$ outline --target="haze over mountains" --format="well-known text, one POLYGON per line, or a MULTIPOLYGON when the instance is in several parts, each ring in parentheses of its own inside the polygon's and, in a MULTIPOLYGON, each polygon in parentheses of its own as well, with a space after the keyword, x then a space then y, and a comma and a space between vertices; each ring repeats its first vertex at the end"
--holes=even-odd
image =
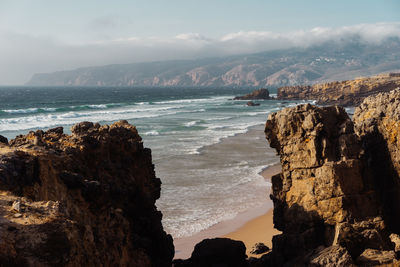
POLYGON ((356 37, 344 40, 328 41, 324 43, 304 48, 293 48, 250 54, 190 60, 162 61, 157 62, 109 65, 105 66, 87 67, 51 73, 35 74, 27 84, 34 86, 247 86, 251 87, 270 86, 278 86, 306 84, 329 81, 350 79, 361 76, 373 75, 384 72, 391 72, 400 70, 400 39, 396 37, 387 38, 378 43, 368 42, 356 37))

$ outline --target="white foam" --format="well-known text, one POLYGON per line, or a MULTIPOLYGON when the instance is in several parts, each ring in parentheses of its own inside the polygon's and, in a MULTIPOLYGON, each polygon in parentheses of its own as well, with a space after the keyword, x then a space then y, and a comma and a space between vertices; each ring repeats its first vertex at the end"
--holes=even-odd
POLYGON ((158 136, 159 134, 159 132, 154 130, 155 131, 150 131, 143 133, 143 135, 148 136, 158 136))
POLYGON ((190 127, 195 125, 200 121, 196 120, 195 121, 191 121, 184 124, 186 127, 190 127))
POLYGON ((17 109, 1 110, 4 112, 12 114, 20 114, 29 113, 33 113, 38 111, 38 108, 29 108, 25 109, 17 109))

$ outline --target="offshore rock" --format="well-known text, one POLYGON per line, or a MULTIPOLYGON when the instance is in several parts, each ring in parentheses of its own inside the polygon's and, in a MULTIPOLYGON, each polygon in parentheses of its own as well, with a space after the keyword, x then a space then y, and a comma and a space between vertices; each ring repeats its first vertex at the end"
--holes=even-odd
POLYGON ((155 175, 150 149, 144 148, 141 138, 134 127, 125 121, 102 126, 88 122, 78 124, 72 127, 72 135, 65 135, 60 127, 45 131, 38 131, 16 137, 7 144, 0 147, 0 266, 57 266, 171 266, 174 251, 172 238, 164 232, 161 222, 162 214, 155 208, 155 202, 160 196, 160 181, 155 175))
POLYGON ((256 90, 251 93, 244 96, 238 96, 233 99, 234 100, 267 100, 272 98, 269 95, 269 91, 266 89, 262 88, 257 90, 256 90))
MULTIPOLYGON (((274 204, 274 226, 283 233, 273 237, 273 248, 269 262, 273 266, 335 266, 333 262, 338 261, 343 262, 343 266, 353 264, 368 248, 380 251, 395 251, 389 234, 398 232, 391 225, 385 206, 396 205, 400 206, 398 202, 388 204, 380 200, 398 200, 392 196, 385 199, 377 186, 378 180, 372 175, 374 166, 366 157, 365 146, 365 137, 354 132, 354 125, 342 107, 317 107, 308 104, 282 110, 269 116, 265 130, 266 136, 271 146, 277 150, 282 164, 282 173, 272 177, 272 191, 271 198, 274 204)), ((388 109, 395 109, 388 104, 388 109)), ((392 191, 397 192, 396 186, 392 191)))
POLYGON ((352 106, 359 105, 365 97, 382 92, 387 92, 396 88, 400 87, 400 75, 396 75, 395 73, 385 75, 381 75, 367 78, 361 78, 353 80, 343 81, 338 81, 326 83, 322 83, 313 85, 295 86, 290 86, 278 88, 277 99, 302 99, 317 100, 317 104, 329 105, 352 106))
POLYGON ((255 103, 252 101, 250 101, 245 104, 248 106, 260 106, 260 104, 259 103, 255 103))

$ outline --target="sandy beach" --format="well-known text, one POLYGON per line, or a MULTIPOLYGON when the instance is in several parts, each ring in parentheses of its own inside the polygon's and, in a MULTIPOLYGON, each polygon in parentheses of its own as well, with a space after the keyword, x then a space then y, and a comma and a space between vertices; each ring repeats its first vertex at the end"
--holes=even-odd
MULTIPOLYGON (((242 226, 238 229, 223 236, 231 239, 243 241, 246 247, 246 253, 248 256, 256 257, 258 256, 250 253, 250 252, 255 244, 260 242, 265 244, 270 248, 272 248, 272 237, 280 233, 281 232, 274 228, 273 221, 273 210, 271 207, 268 212, 260 216, 249 221, 242 226)), ((276 165, 266 169, 262 173, 263 177, 269 180, 271 176, 280 172, 280 165, 276 165)))
MULTIPOLYGON (((240 214, 231 220, 224 221, 213 226, 192 236, 188 237, 174 239, 175 251, 175 259, 184 259, 189 258, 194 247, 198 243, 202 240, 207 238, 224 237, 230 238, 236 240, 240 240, 245 243, 248 256, 256 256, 249 253, 255 243, 261 242, 271 248, 273 235, 279 234, 278 230, 274 229, 272 218, 272 210, 273 206, 272 202, 269 198, 269 191, 266 195, 265 202, 258 208, 244 212, 240 214)), ((280 165, 274 165, 263 170, 261 174, 267 181, 270 181, 272 175, 279 173, 281 169, 280 165)))

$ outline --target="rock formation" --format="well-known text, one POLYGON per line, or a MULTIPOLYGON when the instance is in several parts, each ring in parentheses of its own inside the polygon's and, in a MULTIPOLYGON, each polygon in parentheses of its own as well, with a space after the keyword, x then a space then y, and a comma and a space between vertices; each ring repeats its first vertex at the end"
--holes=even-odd
POLYGON ((246 247, 242 241, 237 241, 226 238, 215 238, 213 239, 205 239, 196 245, 194 249, 190 258, 186 260, 175 260, 173 267, 207 267, 211 266, 226 267, 248 267, 246 252, 246 247))
POLYGON ((387 75, 383 75, 367 78, 363 78, 347 81, 324 83, 312 85, 296 86, 291 86, 278 88, 277 99, 302 99, 317 100, 317 104, 329 105, 352 106, 359 105, 365 97, 382 92, 387 92, 399 87, 400 87, 400 76, 395 73, 392 73, 387 75))
POLYGON ((160 196, 160 181, 155 175, 150 149, 144 148, 141 138, 134 127, 125 121, 120 121, 109 126, 83 122, 72 127, 72 135, 65 135, 61 126, 44 132, 39 130, 0 144, 0 266, 115 266, 170 266, 174 253, 172 238, 164 232, 161 222, 162 213, 155 208, 155 202, 160 196))
POLYGON ((397 139, 400 122, 399 109, 400 90, 367 98, 360 107, 356 110, 353 123, 342 107, 316 107, 308 104, 286 109, 270 115, 266 124, 265 132, 270 145, 281 155, 282 173, 272 178, 272 199, 274 203, 274 226, 283 233, 273 238, 273 251, 261 259, 265 266, 343 266, 360 265, 399 264, 399 235, 400 231, 399 214, 400 201, 399 194, 399 143, 397 139))
POLYGON ((235 100, 264 100, 271 99, 270 95, 269 97, 269 91, 266 89, 263 88, 256 90, 244 96, 238 96, 233 99, 235 100))

